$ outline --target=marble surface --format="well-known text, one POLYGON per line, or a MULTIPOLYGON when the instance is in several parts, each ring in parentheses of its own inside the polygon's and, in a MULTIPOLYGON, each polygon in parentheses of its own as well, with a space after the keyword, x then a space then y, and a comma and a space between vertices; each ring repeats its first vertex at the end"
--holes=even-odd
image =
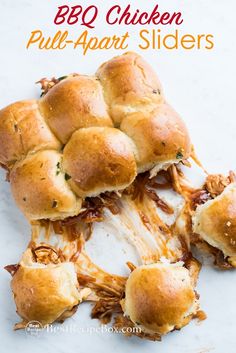
MULTIPOLYGON (((82 305, 75 316, 67 321, 67 326, 72 325, 68 332, 59 331, 52 333, 44 333, 40 336, 27 335, 24 331, 13 332, 12 328, 17 319, 9 285, 9 275, 2 269, 5 265, 17 262, 29 240, 30 229, 23 217, 16 207, 11 196, 8 183, 4 182, 4 173, 0 171, 0 232, 1 236, 0 257, 0 306, 1 310, 0 321, 0 329, 1 350, 10 352, 56 352, 60 353, 77 352, 84 353, 90 351, 97 353, 115 351, 124 352, 192 353, 221 352, 234 353, 236 344, 235 325, 236 310, 235 297, 236 272, 219 272, 206 265, 202 270, 198 286, 198 290, 201 295, 201 306, 207 313, 209 319, 198 325, 195 321, 180 332, 175 332, 164 338, 162 343, 148 342, 133 338, 127 339, 119 335, 99 332, 81 332, 84 327, 99 328, 99 324, 89 319, 89 305, 82 305)), ((198 1, 176 0, 160 0, 159 5, 171 9, 182 9, 186 20, 181 30, 190 33, 212 32, 215 37, 215 49, 211 51, 175 51, 171 52, 150 50, 145 52, 139 51, 156 69, 164 88, 166 97, 186 121, 199 157, 210 172, 227 172, 230 168, 235 170, 236 124, 235 90, 236 65, 235 38, 235 14, 236 6, 234 0, 228 0, 227 4, 219 0, 198 1)), ((55 30, 52 21, 57 5, 65 3, 61 1, 35 0, 0 0, 0 107, 21 99, 39 96, 39 88, 33 83, 44 76, 60 76, 72 72, 93 73, 100 63, 118 53, 113 50, 88 53, 85 58, 80 52, 69 49, 62 51, 41 51, 33 49, 26 51, 25 45, 31 29, 41 28, 49 33, 55 30)), ((107 248, 98 248, 95 239, 91 245, 93 256, 103 260, 111 261, 115 256, 106 255, 107 248)), ((104 36, 108 31, 99 18, 97 27, 93 32, 104 36)), ((130 28, 134 38, 129 49, 136 49, 136 37, 138 28, 130 28)), ((99 4, 102 12, 112 3, 97 0, 93 2, 99 4)), ((139 6, 151 8, 156 1, 148 1, 139 6)), ((78 25, 70 29, 75 35, 83 30, 78 25)), ((116 27, 113 31, 123 33, 125 29, 116 27)), ((120 0, 119 3, 126 5, 126 1, 120 0)), ((133 0, 129 3, 138 4, 133 0)))

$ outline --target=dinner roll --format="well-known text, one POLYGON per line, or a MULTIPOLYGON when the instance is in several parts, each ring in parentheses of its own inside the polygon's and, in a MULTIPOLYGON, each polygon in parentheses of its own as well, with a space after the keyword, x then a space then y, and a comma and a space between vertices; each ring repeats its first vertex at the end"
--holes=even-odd
POLYGON ((199 234, 202 239, 214 247, 220 249, 231 264, 236 268, 236 183, 230 183, 220 195, 202 205, 198 206, 193 217, 193 232, 199 234))
POLYGON ((18 102, 0 111, 0 164, 7 170, 11 180, 12 191, 18 205, 28 218, 32 220, 44 218, 54 220, 64 219, 79 214, 81 202, 78 198, 97 196, 102 193, 123 190, 131 185, 138 173, 150 171, 150 178, 154 177, 159 170, 166 169, 171 165, 189 157, 190 153, 190 141, 186 127, 179 116, 165 101, 160 83, 152 68, 137 54, 130 52, 110 60, 101 66, 95 76, 74 75, 50 80, 43 79, 43 93, 41 99, 18 102), (63 167, 59 173, 57 166, 61 157, 63 167), (40 168, 42 158, 43 162, 40 168))
POLYGON ((58 152, 50 150, 38 152, 32 155, 28 155, 25 159, 15 164, 10 174, 10 182, 13 195, 18 206, 29 220, 45 219, 49 219, 53 220, 57 219, 61 219, 78 214, 81 208, 81 202, 71 190, 66 180, 66 176, 62 169, 61 161, 62 155, 58 152))
POLYGON ((163 335, 175 329, 180 329, 188 323, 196 313, 198 309, 198 303, 190 276, 189 271, 179 263, 173 264, 163 263, 159 262, 154 264, 137 267, 130 275, 126 283, 125 298, 121 303, 125 315, 129 317, 131 321, 137 325, 146 333, 155 333, 163 335))
POLYGON ((0 111, 0 163, 10 168, 16 161, 26 156, 26 155, 30 150, 32 152, 45 149, 52 149, 59 150, 61 146, 60 143, 53 134, 45 122, 38 108, 38 104, 36 100, 26 100, 28 101, 23 101, 12 104, 0 111))
POLYGON ((103 93, 102 88, 99 82, 96 78, 87 76, 75 76, 63 80, 57 84, 40 100, 39 104, 40 108, 50 127, 54 133, 63 144, 65 144, 71 136, 74 131, 80 128, 92 126, 113 126, 112 121, 107 112, 107 107, 103 97, 103 93))
POLYGON ((116 126, 119 126, 126 114, 134 112, 145 112, 153 108, 155 105, 163 103, 164 99, 161 85, 155 72, 143 58, 134 52, 129 52, 123 55, 118 56, 101 65, 97 72, 97 77, 99 78, 104 90, 105 99, 110 109, 110 113, 116 126))
POLYGON ((107 191, 114 191, 123 189, 131 184, 136 175, 136 163, 134 155, 135 151, 132 143, 126 135, 119 130, 114 128, 91 127, 78 130, 73 135, 65 147, 63 155, 63 168, 70 177, 68 181, 73 190, 79 197, 94 196, 107 191))
POLYGON ((138 172, 143 172, 155 168, 156 174, 160 169, 165 169, 170 165, 178 162, 189 157, 191 150, 191 145, 189 136, 185 124, 176 112, 167 104, 163 104, 156 107, 153 111, 145 113, 134 113, 124 118, 121 124, 120 129, 130 137, 136 145, 138 154, 137 160, 138 172))
POLYGON ((77 286, 77 278, 74 266, 74 264, 70 262, 46 265, 37 263, 28 265, 27 263, 21 262, 19 267, 13 276, 11 286, 18 314, 23 320, 22 325, 26 325, 30 321, 37 321, 43 325, 49 324, 55 321, 60 321, 73 314, 75 306, 79 304, 80 300, 79 292, 77 286))

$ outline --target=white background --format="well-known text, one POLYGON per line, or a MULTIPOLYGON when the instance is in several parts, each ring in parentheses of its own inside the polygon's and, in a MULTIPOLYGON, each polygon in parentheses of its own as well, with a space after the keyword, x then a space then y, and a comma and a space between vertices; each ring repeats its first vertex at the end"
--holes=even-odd
MULTIPOLYGON (((236 112, 235 105, 236 80, 235 0, 222 1, 216 0, 200 1, 178 0, 162 0, 158 2, 163 10, 182 10, 185 22, 181 27, 181 32, 197 34, 212 33, 215 38, 215 48, 211 51, 198 50, 186 51, 160 51, 150 50, 141 52, 137 50, 138 27, 129 28, 109 27, 105 26, 103 20, 105 11, 112 6, 113 2, 96 1, 81 1, 80 4, 97 4, 100 9, 100 14, 94 34, 102 36, 116 32, 122 34, 128 29, 132 37, 129 49, 138 51, 154 66, 163 85, 167 99, 186 121, 197 152, 205 167, 211 172, 226 172, 230 169, 236 170, 235 161, 236 133, 236 112)), ((2 268, 7 264, 16 263, 28 243, 30 231, 26 222, 12 200, 8 184, 4 182, 4 173, 1 171, 0 190, 0 272, 1 276, 0 299, 1 314, 0 319, 0 350, 11 352, 56 352, 60 353, 73 352, 85 353, 91 351, 96 353, 113 351, 122 352, 195 353, 218 352, 234 353, 236 348, 236 332, 235 319, 236 315, 235 292, 236 272, 219 272, 207 266, 202 270, 198 287, 201 297, 202 308, 208 313, 208 319, 199 325, 194 322, 180 332, 176 332, 164 338, 162 343, 152 343, 133 338, 127 339, 119 335, 74 333, 45 334, 40 337, 27 336, 24 332, 13 332, 12 328, 17 319, 9 285, 9 276, 2 268)), ((39 96, 39 88, 33 83, 42 77, 61 76, 72 72, 93 73, 99 64, 111 57, 121 53, 114 50, 90 52, 84 58, 79 50, 67 49, 63 51, 40 51, 36 49, 25 50, 25 46, 31 31, 39 28, 48 34, 56 31, 53 21, 57 6, 65 1, 33 0, 0 0, 0 108, 14 101, 39 96)), ((99 327, 98 323, 89 319, 89 305, 82 305, 74 317, 66 322, 81 327, 99 327)), ((108 262, 114 258, 102 248, 98 249, 94 239, 91 247, 94 258, 99 255, 107 259, 106 266, 109 270, 108 262)), ((134 8, 152 9, 156 1, 130 1, 134 8)), ((85 29, 75 25, 69 29, 75 37, 85 29)), ((119 4, 126 5, 127 1, 116 0, 119 4)), ((80 3, 75 1, 66 2, 73 5, 80 3)), ((165 28, 166 32, 171 32, 172 28, 165 28)))

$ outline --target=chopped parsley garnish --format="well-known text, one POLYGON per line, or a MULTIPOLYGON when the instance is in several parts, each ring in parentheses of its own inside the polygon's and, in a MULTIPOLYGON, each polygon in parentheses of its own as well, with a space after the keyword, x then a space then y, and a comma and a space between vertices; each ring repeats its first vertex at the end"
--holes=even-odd
POLYGON ((53 200, 52 203, 52 208, 56 208, 58 204, 59 203, 55 200, 53 200))
POLYGON ((161 95, 161 93, 160 89, 153 89, 153 93, 155 94, 159 93, 157 94, 161 95))
POLYGON ((182 152, 179 151, 176 155, 176 159, 182 159, 183 157, 183 156, 182 152))
POLYGON ((67 181, 71 179, 71 176, 69 174, 65 173, 65 180, 67 181))
POLYGON ((59 161, 56 166, 57 167, 56 171, 56 175, 60 175, 59 174, 61 171, 61 166, 59 161))
POLYGON ((58 81, 61 81, 67 78, 69 76, 62 76, 58 78, 58 81))

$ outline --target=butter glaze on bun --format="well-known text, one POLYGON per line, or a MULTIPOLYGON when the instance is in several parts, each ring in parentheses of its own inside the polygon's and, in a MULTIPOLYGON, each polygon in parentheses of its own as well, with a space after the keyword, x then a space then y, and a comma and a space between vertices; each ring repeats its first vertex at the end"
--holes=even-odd
POLYGON ((102 65, 97 71, 97 75, 103 87, 106 101, 110 109, 111 116, 116 126, 119 126, 125 116, 130 113, 139 111, 142 112, 146 112, 153 109, 155 105, 163 103, 164 99, 160 82, 156 74, 149 64, 140 56, 133 52, 129 52, 123 55, 115 57, 102 65))
POLYGON ((108 114, 106 104, 103 97, 102 87, 99 82, 95 77, 83 76, 76 76, 76 77, 64 79, 50 90, 40 101, 40 108, 49 126, 61 142, 65 144, 71 136, 74 131, 81 128, 93 126, 113 126, 112 121, 108 114))
POLYGON ((174 163, 178 163, 180 159, 185 159, 189 157, 191 150, 191 145, 189 136, 185 124, 176 112, 167 104, 163 104, 156 107, 153 111, 146 113, 134 113, 124 118, 121 124, 121 130, 127 134, 133 141, 137 148, 138 154, 137 162, 138 168, 138 172, 143 172, 151 169, 156 166, 157 171, 164 168, 174 163))
POLYGON ((47 80, 48 86, 39 100, 30 100, 15 103, 0 111, 0 164, 9 172, 11 186, 15 200, 19 207, 30 220, 46 218, 56 220, 78 215, 82 198, 97 196, 102 193, 122 190, 131 185, 138 173, 150 171, 150 177, 156 176, 157 172, 190 157, 190 139, 185 125, 179 116, 165 101, 160 83, 154 71, 138 54, 130 52, 108 61, 99 68, 95 76, 71 75, 62 79, 47 80), (62 160, 62 172, 58 176, 56 158, 62 160), (41 168, 41 157, 43 161, 43 167, 41 168))
POLYGON ((129 317, 131 321, 140 327, 143 332, 163 335, 175 329, 180 329, 188 323, 196 313, 198 309, 198 303, 190 275, 188 270, 179 263, 173 264, 156 263, 149 265, 144 265, 137 268, 131 273, 126 284, 125 299, 121 302, 125 315, 129 317))
POLYGON ((28 323, 30 321, 38 321, 43 325, 49 324, 55 321, 61 320, 73 314, 74 307, 79 304, 80 295, 77 286, 77 278, 73 262, 69 262, 45 265, 36 263, 34 264, 29 264, 21 262, 19 267, 13 276, 11 286, 13 293, 18 315, 23 319, 23 325, 28 323))
POLYGON ((133 147, 132 142, 127 136, 118 129, 112 128, 91 127, 79 130, 75 132, 70 140, 65 147, 63 157, 63 168, 70 177, 69 183, 72 189, 81 197, 98 195, 102 192, 120 190, 125 188, 131 184, 137 174, 135 157, 134 155, 135 151, 133 147))
POLYGON ((81 208, 81 199, 78 199, 77 197, 70 188, 67 182, 61 166, 61 154, 55 151, 47 150, 28 156, 23 160, 15 164, 10 173, 11 190, 17 204, 27 218, 32 220, 43 219, 61 219, 78 214, 81 208))
POLYGON ((26 156, 29 151, 34 152, 45 149, 54 149, 58 150, 61 148, 61 144, 53 134, 39 111, 38 102, 35 100, 26 100, 28 101, 17 102, 12 104, 0 111, 0 163, 10 168, 17 161, 26 156))
POLYGON ((193 217, 193 231, 199 235, 205 241, 214 247, 220 249, 223 253, 225 257, 229 257, 228 261, 236 268, 236 183, 230 183, 221 194, 213 199, 208 201, 204 204, 197 207, 195 214, 193 217))

